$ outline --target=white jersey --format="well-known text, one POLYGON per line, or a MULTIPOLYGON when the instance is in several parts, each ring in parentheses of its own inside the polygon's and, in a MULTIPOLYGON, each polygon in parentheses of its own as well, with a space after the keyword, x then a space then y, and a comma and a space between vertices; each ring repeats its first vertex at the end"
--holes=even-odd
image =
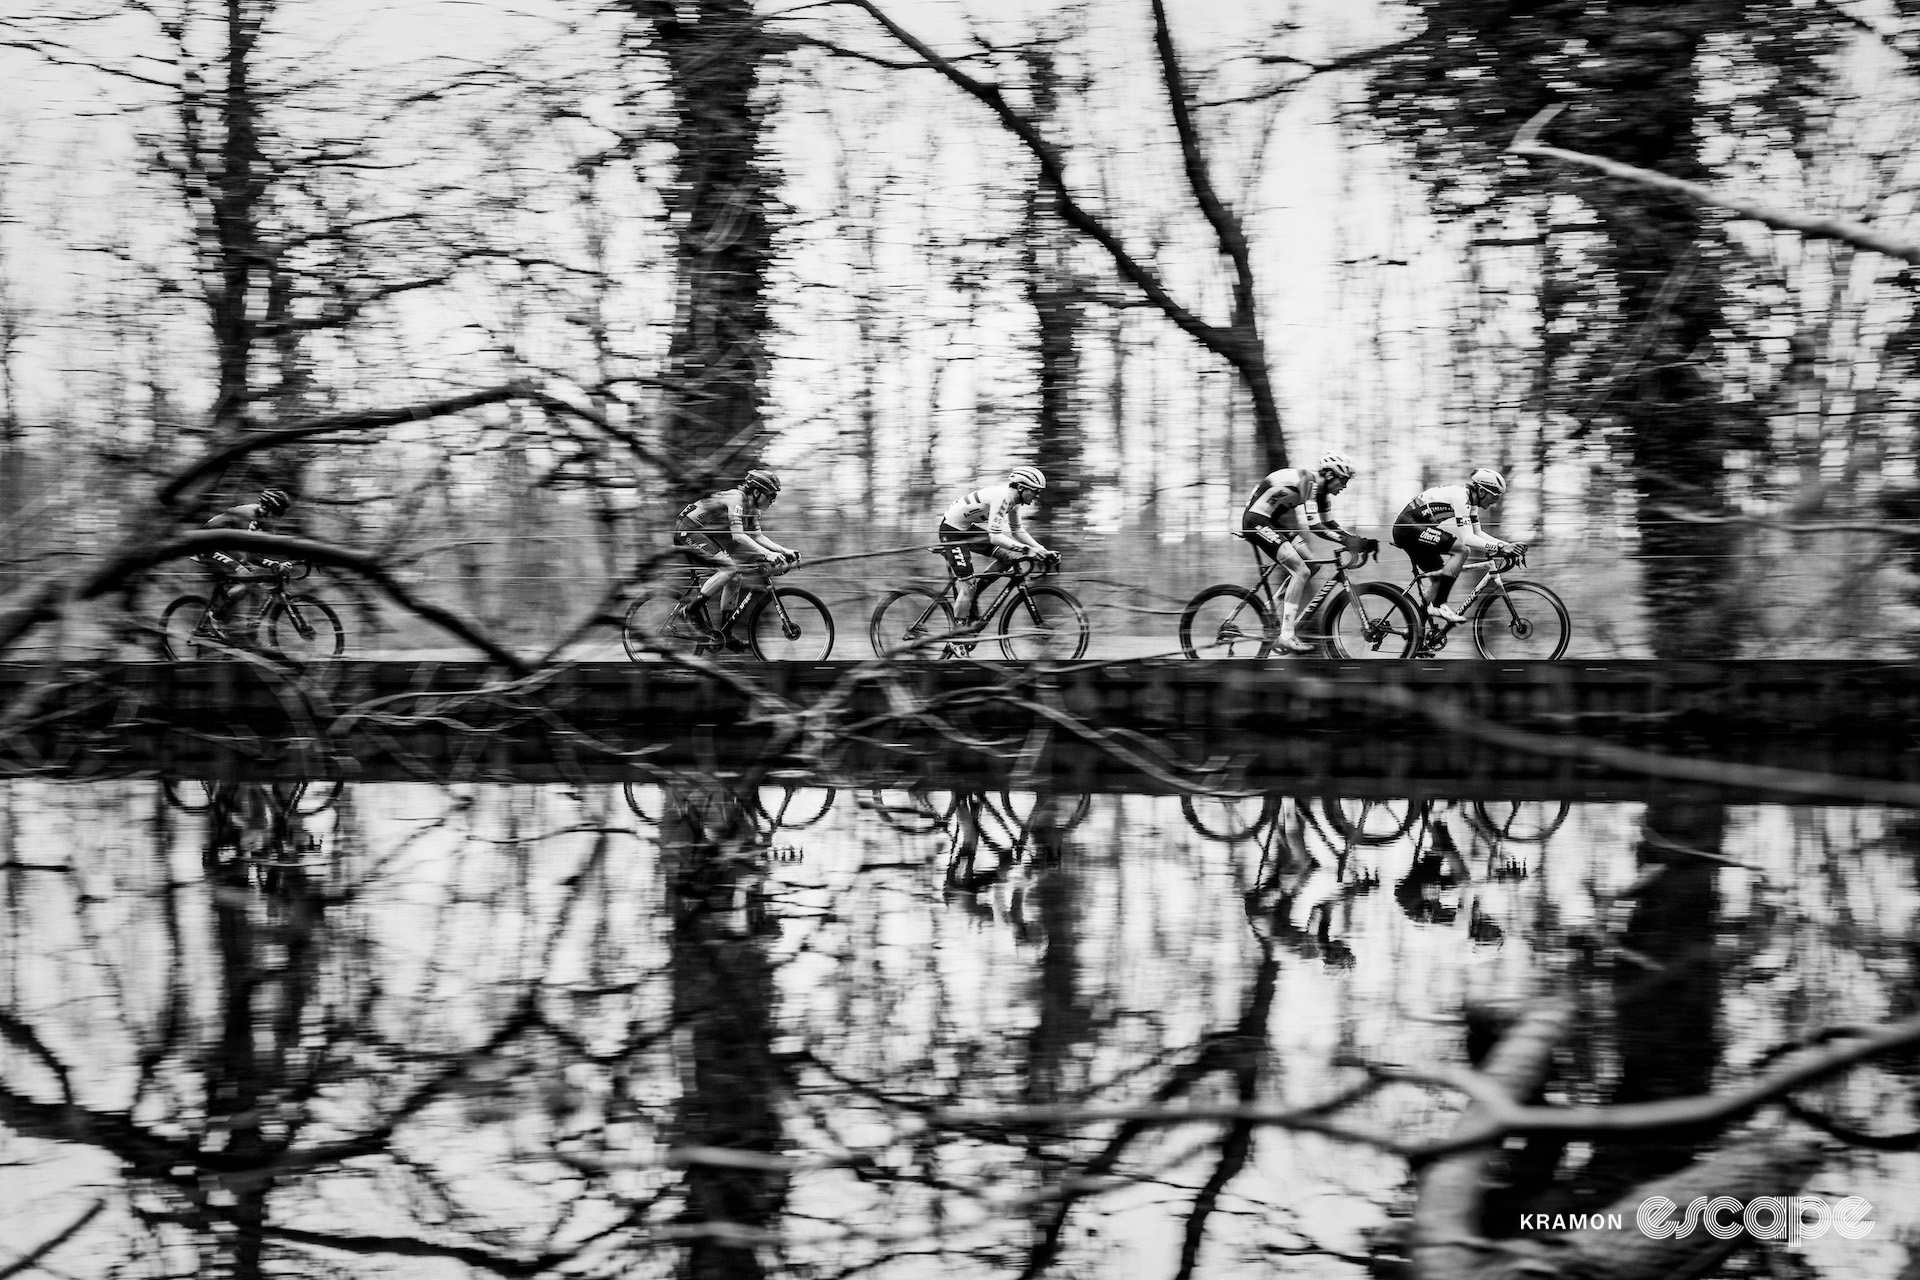
POLYGON ((1480 510, 1470 499, 1467 485, 1459 484, 1433 487, 1423 491, 1402 510, 1396 520, 1396 526, 1413 525, 1437 526, 1454 533, 1466 547, 1482 550, 1498 545, 1500 540, 1482 530, 1479 525, 1480 510))
POLYGON ((1021 532, 1022 526, 1019 503, 1011 485, 1004 483, 980 488, 968 493, 948 507, 942 517, 942 524, 951 528, 963 530, 984 526, 988 533, 1008 534, 1021 532))

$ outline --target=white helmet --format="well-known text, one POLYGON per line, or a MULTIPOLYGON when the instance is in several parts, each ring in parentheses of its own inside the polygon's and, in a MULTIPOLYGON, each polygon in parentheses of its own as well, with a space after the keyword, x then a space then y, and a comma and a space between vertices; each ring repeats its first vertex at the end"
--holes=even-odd
POLYGON ((1044 475, 1038 468, 1030 466, 1021 466, 1014 469, 1007 478, 1009 484, 1037 492, 1045 490, 1047 483, 1044 475))
POLYGON ((1331 452, 1321 458, 1316 469, 1323 475, 1350 480, 1358 472, 1355 466, 1343 453, 1331 452))
POLYGON ((1499 500, 1507 492, 1507 483, 1497 471, 1481 467, 1471 474, 1467 483, 1470 498, 1478 505, 1486 505, 1490 502, 1499 500))

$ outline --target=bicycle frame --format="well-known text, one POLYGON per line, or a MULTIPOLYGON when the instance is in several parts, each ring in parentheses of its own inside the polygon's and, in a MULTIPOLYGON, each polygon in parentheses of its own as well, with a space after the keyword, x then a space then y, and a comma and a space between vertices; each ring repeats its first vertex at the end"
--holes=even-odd
MULTIPOLYGON (((1364 563, 1364 557, 1351 567, 1342 561, 1343 551, 1336 551, 1332 556, 1315 559, 1302 557, 1310 575, 1320 566, 1331 566, 1333 571, 1302 608, 1295 622, 1296 628, 1305 630, 1334 591, 1351 586, 1350 568, 1364 563)), ((1253 589, 1258 592, 1272 617, 1279 621, 1284 607, 1284 589, 1275 587, 1274 577, 1283 571, 1282 565, 1271 557, 1261 556, 1258 579, 1253 589)), ((1354 595, 1356 606, 1360 609, 1363 626, 1371 627, 1373 620, 1367 617, 1361 597, 1354 595)))
MULTIPOLYGON (((1416 572, 1406 593, 1418 611, 1422 624, 1422 639, 1415 656, 1429 656, 1429 650, 1443 646, 1447 637, 1458 624, 1432 616, 1431 603, 1422 585, 1426 580, 1440 576, 1440 571, 1416 572)), ((1484 569, 1479 579, 1465 597, 1457 602, 1456 609, 1463 617, 1468 617, 1470 608, 1491 585, 1498 594, 1504 596, 1506 591, 1502 573, 1523 562, 1495 555, 1478 562, 1484 569)))

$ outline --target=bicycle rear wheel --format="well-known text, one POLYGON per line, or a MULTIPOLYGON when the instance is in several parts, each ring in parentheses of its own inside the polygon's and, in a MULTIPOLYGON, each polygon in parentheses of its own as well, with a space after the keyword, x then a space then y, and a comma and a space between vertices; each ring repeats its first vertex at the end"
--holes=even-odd
POLYGON ((1006 658, 1015 661, 1074 661, 1084 654, 1090 638, 1090 629, 1085 613, 1077 600, 1064 590, 1049 585, 1017 589, 1002 609, 999 630, 1001 648, 1006 658))
POLYGON ((1421 630, 1417 612, 1402 590, 1385 583, 1356 583, 1330 601, 1324 608, 1324 643, 1327 656, 1339 659, 1403 659, 1412 656, 1421 630))
POLYGON ((1274 645, 1275 623, 1262 601, 1251 591, 1233 584, 1220 584, 1204 589, 1186 606, 1179 621, 1179 640, 1184 655, 1190 659, 1265 658, 1274 645))
POLYGON ((1420 806, 1413 801, 1334 798, 1329 797, 1322 800, 1322 811, 1332 826, 1344 836, 1362 845, 1375 846, 1390 844, 1411 829, 1421 812, 1420 806))
POLYGON ((159 648, 164 659, 177 661, 196 660, 210 655, 203 647, 207 640, 204 634, 208 602, 204 597, 188 595, 173 600, 164 610, 159 630, 159 648))
POLYGON ((942 595, 920 586, 896 589, 886 596, 872 614, 869 627, 870 643, 876 655, 919 659, 944 657, 948 651, 945 643, 928 643, 928 637, 947 637, 954 630, 954 616, 950 602, 942 595))
POLYGON ((345 643, 344 626, 335 611, 323 601, 312 595, 295 595, 276 602, 267 616, 268 640, 271 647, 287 657, 299 661, 312 661, 338 656, 344 652, 345 643))
POLYGON ((636 662, 650 660, 655 656, 649 646, 662 644, 675 647, 689 647, 698 653, 704 646, 683 614, 681 594, 667 591, 650 591, 637 597, 625 613, 622 629, 622 642, 629 659, 636 662))
POLYGON ((835 637, 834 621, 826 605, 810 592, 794 587, 779 587, 764 595, 743 624, 753 653, 764 661, 824 661, 831 653, 835 637))
POLYGON ((1570 618, 1564 605, 1552 590, 1530 581, 1506 582, 1474 604, 1468 623, 1476 649, 1484 658, 1508 660, 1536 659, 1553 660, 1563 657, 1570 639, 1570 618))

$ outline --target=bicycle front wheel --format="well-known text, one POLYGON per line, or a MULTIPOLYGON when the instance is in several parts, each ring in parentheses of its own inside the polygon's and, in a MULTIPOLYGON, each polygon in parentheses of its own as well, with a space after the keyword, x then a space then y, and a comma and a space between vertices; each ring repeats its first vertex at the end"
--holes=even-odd
POLYGON ((950 636, 954 628, 954 616, 950 602, 942 595, 922 587, 905 587, 891 592, 872 613, 869 629, 870 643, 877 657, 936 658, 946 655, 946 643, 930 643, 930 638, 950 636))
POLYGON ((343 624, 333 609, 323 601, 311 595, 294 595, 276 603, 267 618, 269 644, 286 657, 303 662, 338 656, 344 652, 345 636, 343 624))
POLYGON ((1570 639, 1570 618, 1564 605, 1552 590, 1530 581, 1507 582, 1475 604, 1468 621, 1474 643, 1482 658, 1509 660, 1536 659, 1553 660, 1563 657, 1570 639))
POLYGON ((999 627, 1000 643, 1005 658, 1015 661, 1074 661, 1084 654, 1090 639, 1090 628, 1085 613, 1076 599, 1064 590, 1047 585, 1018 590, 1003 608, 999 627))
POLYGON ((834 622, 826 605, 810 592, 794 587, 779 587, 764 595, 744 624, 752 651, 761 660, 823 662, 831 653, 835 636, 834 622))
POLYGON ((1272 650, 1275 633, 1273 618, 1255 593, 1235 585, 1221 584, 1203 590, 1187 605, 1179 621, 1179 640, 1184 655, 1190 659, 1260 658, 1272 650))
POLYGON ((1403 592, 1389 584, 1370 582, 1354 584, 1326 605, 1324 645, 1328 657, 1339 659, 1403 659, 1412 656, 1421 629, 1416 610, 1403 592))
POLYGON ((159 632, 159 646, 163 658, 174 661, 195 660, 208 656, 203 647, 208 601, 198 595, 186 595, 172 601, 164 611, 159 632))

